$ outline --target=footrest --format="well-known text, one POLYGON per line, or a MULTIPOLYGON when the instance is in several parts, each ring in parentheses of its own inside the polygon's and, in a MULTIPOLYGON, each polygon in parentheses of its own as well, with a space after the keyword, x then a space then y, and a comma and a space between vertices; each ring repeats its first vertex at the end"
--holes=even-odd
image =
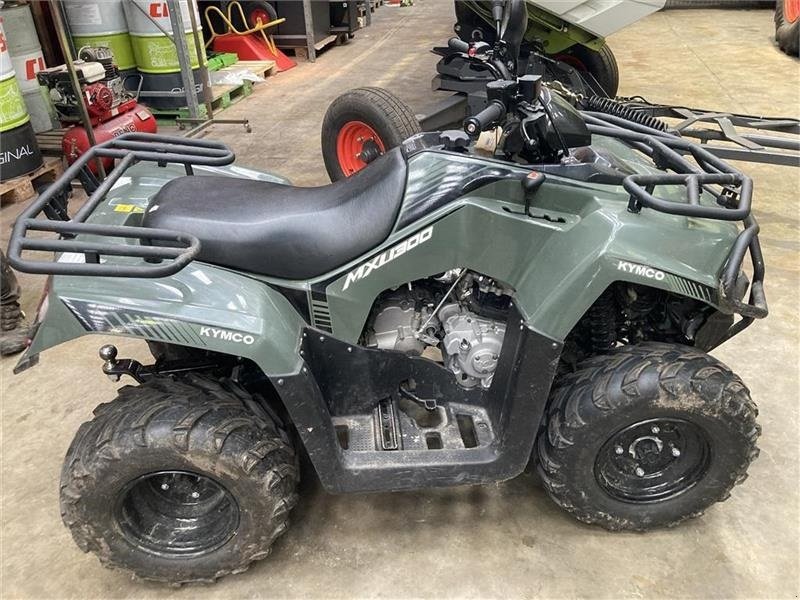
POLYGON ((494 433, 490 417, 485 409, 464 404, 438 406, 435 411, 429 411, 409 400, 402 398, 398 401, 387 399, 380 401, 371 414, 366 414, 332 417, 341 449, 352 452, 393 452, 478 449, 491 445, 494 439, 494 433))
POLYGON ((399 450, 398 437, 398 428, 395 416, 395 410, 392 401, 387 399, 380 402, 376 411, 377 425, 380 447, 383 450, 399 450))

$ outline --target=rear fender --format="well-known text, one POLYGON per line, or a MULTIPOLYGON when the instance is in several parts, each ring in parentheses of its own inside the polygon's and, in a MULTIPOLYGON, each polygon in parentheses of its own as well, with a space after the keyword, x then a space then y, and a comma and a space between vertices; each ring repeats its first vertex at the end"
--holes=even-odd
POLYGON ((54 346, 87 334, 110 334, 190 347, 250 359, 272 378, 299 372, 301 364, 298 348, 304 320, 283 295, 262 282, 222 269, 199 263, 194 263, 174 276, 161 279, 125 279, 58 276, 52 279, 36 320, 30 347, 18 366, 17 371, 34 364, 39 353, 54 346))

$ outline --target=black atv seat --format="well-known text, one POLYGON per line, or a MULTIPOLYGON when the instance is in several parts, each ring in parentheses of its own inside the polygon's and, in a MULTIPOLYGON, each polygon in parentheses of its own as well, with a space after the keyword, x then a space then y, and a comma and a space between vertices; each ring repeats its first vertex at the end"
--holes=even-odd
POLYGON ((402 202, 406 181, 406 162, 400 150, 395 148, 352 177, 324 186, 309 189, 255 180, 213 176, 185 176, 170 181, 151 200, 143 220, 144 227, 176 230, 194 235, 202 242, 198 260, 255 273, 287 279, 308 279, 324 274, 358 257, 386 240, 394 225, 402 202))

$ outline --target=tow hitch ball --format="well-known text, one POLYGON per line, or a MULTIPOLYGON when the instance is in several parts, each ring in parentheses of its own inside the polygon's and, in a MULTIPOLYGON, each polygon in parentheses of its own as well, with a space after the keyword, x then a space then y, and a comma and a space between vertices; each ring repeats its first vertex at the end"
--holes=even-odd
POLYGON ((114 382, 118 382, 123 375, 128 375, 140 384, 149 379, 156 376, 171 375, 195 371, 207 371, 220 366, 218 362, 210 358, 204 357, 175 360, 158 360, 152 365, 144 365, 134 359, 117 359, 118 350, 114 345, 108 344, 99 348, 99 356, 104 362, 102 368, 103 372, 114 382))
POLYGON ((129 375, 139 383, 143 382, 144 371, 150 371, 135 359, 127 359, 117 360, 118 350, 114 345, 108 344, 102 346, 99 350, 99 356, 104 362, 102 369, 111 381, 117 382, 121 379, 122 375, 129 375))

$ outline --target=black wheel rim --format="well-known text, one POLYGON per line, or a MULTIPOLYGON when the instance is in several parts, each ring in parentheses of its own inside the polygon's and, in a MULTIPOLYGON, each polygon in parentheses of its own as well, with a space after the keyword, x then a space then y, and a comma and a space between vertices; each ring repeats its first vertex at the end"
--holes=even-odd
POLYGON ((163 471, 142 476, 130 483, 120 495, 116 509, 116 520, 124 536, 138 548, 159 556, 182 556, 207 554, 223 546, 235 535, 239 522, 239 508, 233 497, 221 484, 206 476, 184 471, 163 471))
POLYGON ((635 423, 618 431, 605 443, 598 454, 595 465, 595 477, 602 488, 615 499, 633 503, 648 503, 661 501, 674 497, 687 491, 703 478, 710 464, 711 453, 707 435, 697 424, 681 419, 653 419, 635 423))

